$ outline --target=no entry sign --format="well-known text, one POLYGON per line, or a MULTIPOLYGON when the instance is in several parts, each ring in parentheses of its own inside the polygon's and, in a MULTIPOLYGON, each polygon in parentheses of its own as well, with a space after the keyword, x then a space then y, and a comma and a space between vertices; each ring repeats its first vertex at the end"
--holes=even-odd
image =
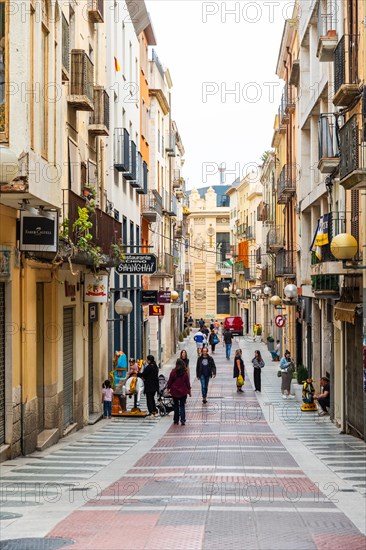
POLYGON ((283 316, 281 315, 277 315, 275 318, 275 323, 277 327, 282 328, 285 324, 285 320, 283 316))

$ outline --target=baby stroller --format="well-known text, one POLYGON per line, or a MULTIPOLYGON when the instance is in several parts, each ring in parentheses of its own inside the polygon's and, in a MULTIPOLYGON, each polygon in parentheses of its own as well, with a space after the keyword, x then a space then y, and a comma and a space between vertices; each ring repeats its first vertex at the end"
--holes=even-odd
POLYGON ((172 397, 170 395, 169 391, 167 387, 167 380, 162 373, 159 377, 159 387, 157 403, 157 408, 159 412, 160 416, 164 416, 168 414, 174 410, 174 406, 172 397))

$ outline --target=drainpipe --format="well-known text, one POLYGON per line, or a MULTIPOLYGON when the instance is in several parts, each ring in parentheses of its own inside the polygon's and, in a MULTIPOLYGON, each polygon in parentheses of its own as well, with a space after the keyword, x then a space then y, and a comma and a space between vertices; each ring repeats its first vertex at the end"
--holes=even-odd
POLYGON ((105 212, 105 204, 106 200, 105 193, 105 165, 104 161, 105 147, 104 141, 100 138, 97 138, 99 142, 99 147, 96 148, 99 154, 98 165, 98 179, 100 182, 100 209, 105 212))
POLYGON ((25 294, 25 277, 24 258, 21 256, 20 273, 20 387, 21 385, 20 402, 21 442, 21 452, 24 457, 25 455, 25 408, 26 404, 24 400, 25 393, 24 389, 25 367, 25 342, 23 341, 25 334, 25 318, 24 314, 25 294))

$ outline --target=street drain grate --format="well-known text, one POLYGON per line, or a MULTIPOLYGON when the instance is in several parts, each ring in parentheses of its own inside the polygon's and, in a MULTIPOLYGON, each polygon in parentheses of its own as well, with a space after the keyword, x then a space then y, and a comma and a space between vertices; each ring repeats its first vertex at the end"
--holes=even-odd
POLYGON ((356 492, 355 489, 337 489, 341 492, 356 492))
POLYGON ((9 512, 0 512, 0 521, 8 520, 17 518, 22 517, 22 514, 13 513, 9 512))
POLYGON ((74 541, 70 539, 60 538, 25 538, 21 539, 12 539, 4 540, 0 542, 0 549, 3 550, 57 550, 62 547, 74 544, 74 541))

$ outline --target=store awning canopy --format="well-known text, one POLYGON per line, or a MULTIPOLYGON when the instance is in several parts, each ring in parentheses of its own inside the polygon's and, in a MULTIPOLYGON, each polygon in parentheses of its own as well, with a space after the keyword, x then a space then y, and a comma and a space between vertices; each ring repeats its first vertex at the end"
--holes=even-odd
POLYGON ((355 323, 355 319, 356 311, 363 307, 358 303, 351 303, 339 302, 335 305, 334 312, 334 319, 340 321, 347 322, 353 324, 355 323))

